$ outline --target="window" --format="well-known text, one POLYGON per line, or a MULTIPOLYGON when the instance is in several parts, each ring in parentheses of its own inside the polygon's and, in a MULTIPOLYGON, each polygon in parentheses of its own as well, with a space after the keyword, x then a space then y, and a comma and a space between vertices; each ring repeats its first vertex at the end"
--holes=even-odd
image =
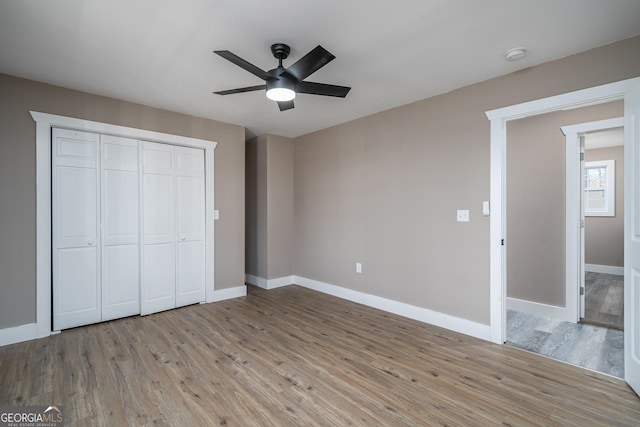
POLYGON ((585 162, 584 174, 584 202, 585 216, 615 216, 615 169, 614 160, 607 160, 605 161, 599 161, 585 162))

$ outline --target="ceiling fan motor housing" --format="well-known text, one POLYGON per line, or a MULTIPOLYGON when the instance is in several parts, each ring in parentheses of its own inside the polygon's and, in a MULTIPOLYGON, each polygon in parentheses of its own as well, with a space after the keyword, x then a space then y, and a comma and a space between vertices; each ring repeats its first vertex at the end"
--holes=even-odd
POLYGON ((280 66, 281 64, 282 66, 281 61, 285 59, 289 56, 290 52, 290 47, 287 45, 283 43, 276 43, 271 46, 271 49, 272 53, 275 58, 280 60, 280 66))

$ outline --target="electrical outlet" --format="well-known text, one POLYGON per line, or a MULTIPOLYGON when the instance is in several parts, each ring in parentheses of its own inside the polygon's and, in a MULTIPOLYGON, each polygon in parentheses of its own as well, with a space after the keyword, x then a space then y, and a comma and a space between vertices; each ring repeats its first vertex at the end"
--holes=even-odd
POLYGON ((360 263, 356 263, 356 273, 362 273, 362 264, 360 263))
POLYGON ((469 222, 469 210, 457 210, 457 222, 469 222))

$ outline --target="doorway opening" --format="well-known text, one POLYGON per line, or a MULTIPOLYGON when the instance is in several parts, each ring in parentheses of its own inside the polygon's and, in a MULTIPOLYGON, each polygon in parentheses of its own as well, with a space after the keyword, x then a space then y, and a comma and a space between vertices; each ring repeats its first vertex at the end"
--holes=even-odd
POLYGON ((625 338, 631 345, 625 346, 625 379, 636 392, 640 394, 640 346, 635 345, 640 339, 640 310, 636 310, 631 301, 636 301, 640 292, 640 202, 637 178, 638 171, 637 160, 640 156, 640 77, 630 79, 523 103, 485 112, 491 123, 490 187, 492 212, 490 223, 490 340, 502 345, 506 338, 506 247, 509 241, 506 231, 506 158, 507 122, 516 119, 543 114, 554 111, 566 110, 618 100, 624 100, 625 106, 625 182, 628 184, 625 189, 625 231, 624 240, 625 262, 625 338))
MULTIPOLYGON (((506 249, 506 269, 507 343, 533 352, 619 377, 623 376, 624 359, 622 335, 581 325, 578 307, 579 278, 584 277, 580 272, 584 271, 579 242, 580 233, 565 237, 565 230, 580 229, 580 206, 569 207, 576 200, 580 203, 581 187, 584 183, 580 174, 580 142, 586 139, 586 133, 581 130, 566 144, 563 132, 566 123, 598 123, 612 120, 593 120, 623 115, 623 104, 618 101, 564 111, 552 112, 511 121, 507 124, 508 138, 506 147, 506 233, 509 237, 506 249), (566 256, 565 251, 573 252, 572 256, 566 256)), ((576 125, 570 128, 575 132, 576 125)))

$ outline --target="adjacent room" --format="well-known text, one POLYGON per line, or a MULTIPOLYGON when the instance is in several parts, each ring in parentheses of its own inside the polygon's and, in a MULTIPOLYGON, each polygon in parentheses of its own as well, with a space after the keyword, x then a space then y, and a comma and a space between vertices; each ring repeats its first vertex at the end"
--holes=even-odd
POLYGON ((467 0, 304 2, 290 0, 230 2, 195 0, 177 2, 70 0, 0 1, 0 400, 0 422, 41 416, 57 425, 639 425, 640 414, 640 180, 640 2, 467 0))

